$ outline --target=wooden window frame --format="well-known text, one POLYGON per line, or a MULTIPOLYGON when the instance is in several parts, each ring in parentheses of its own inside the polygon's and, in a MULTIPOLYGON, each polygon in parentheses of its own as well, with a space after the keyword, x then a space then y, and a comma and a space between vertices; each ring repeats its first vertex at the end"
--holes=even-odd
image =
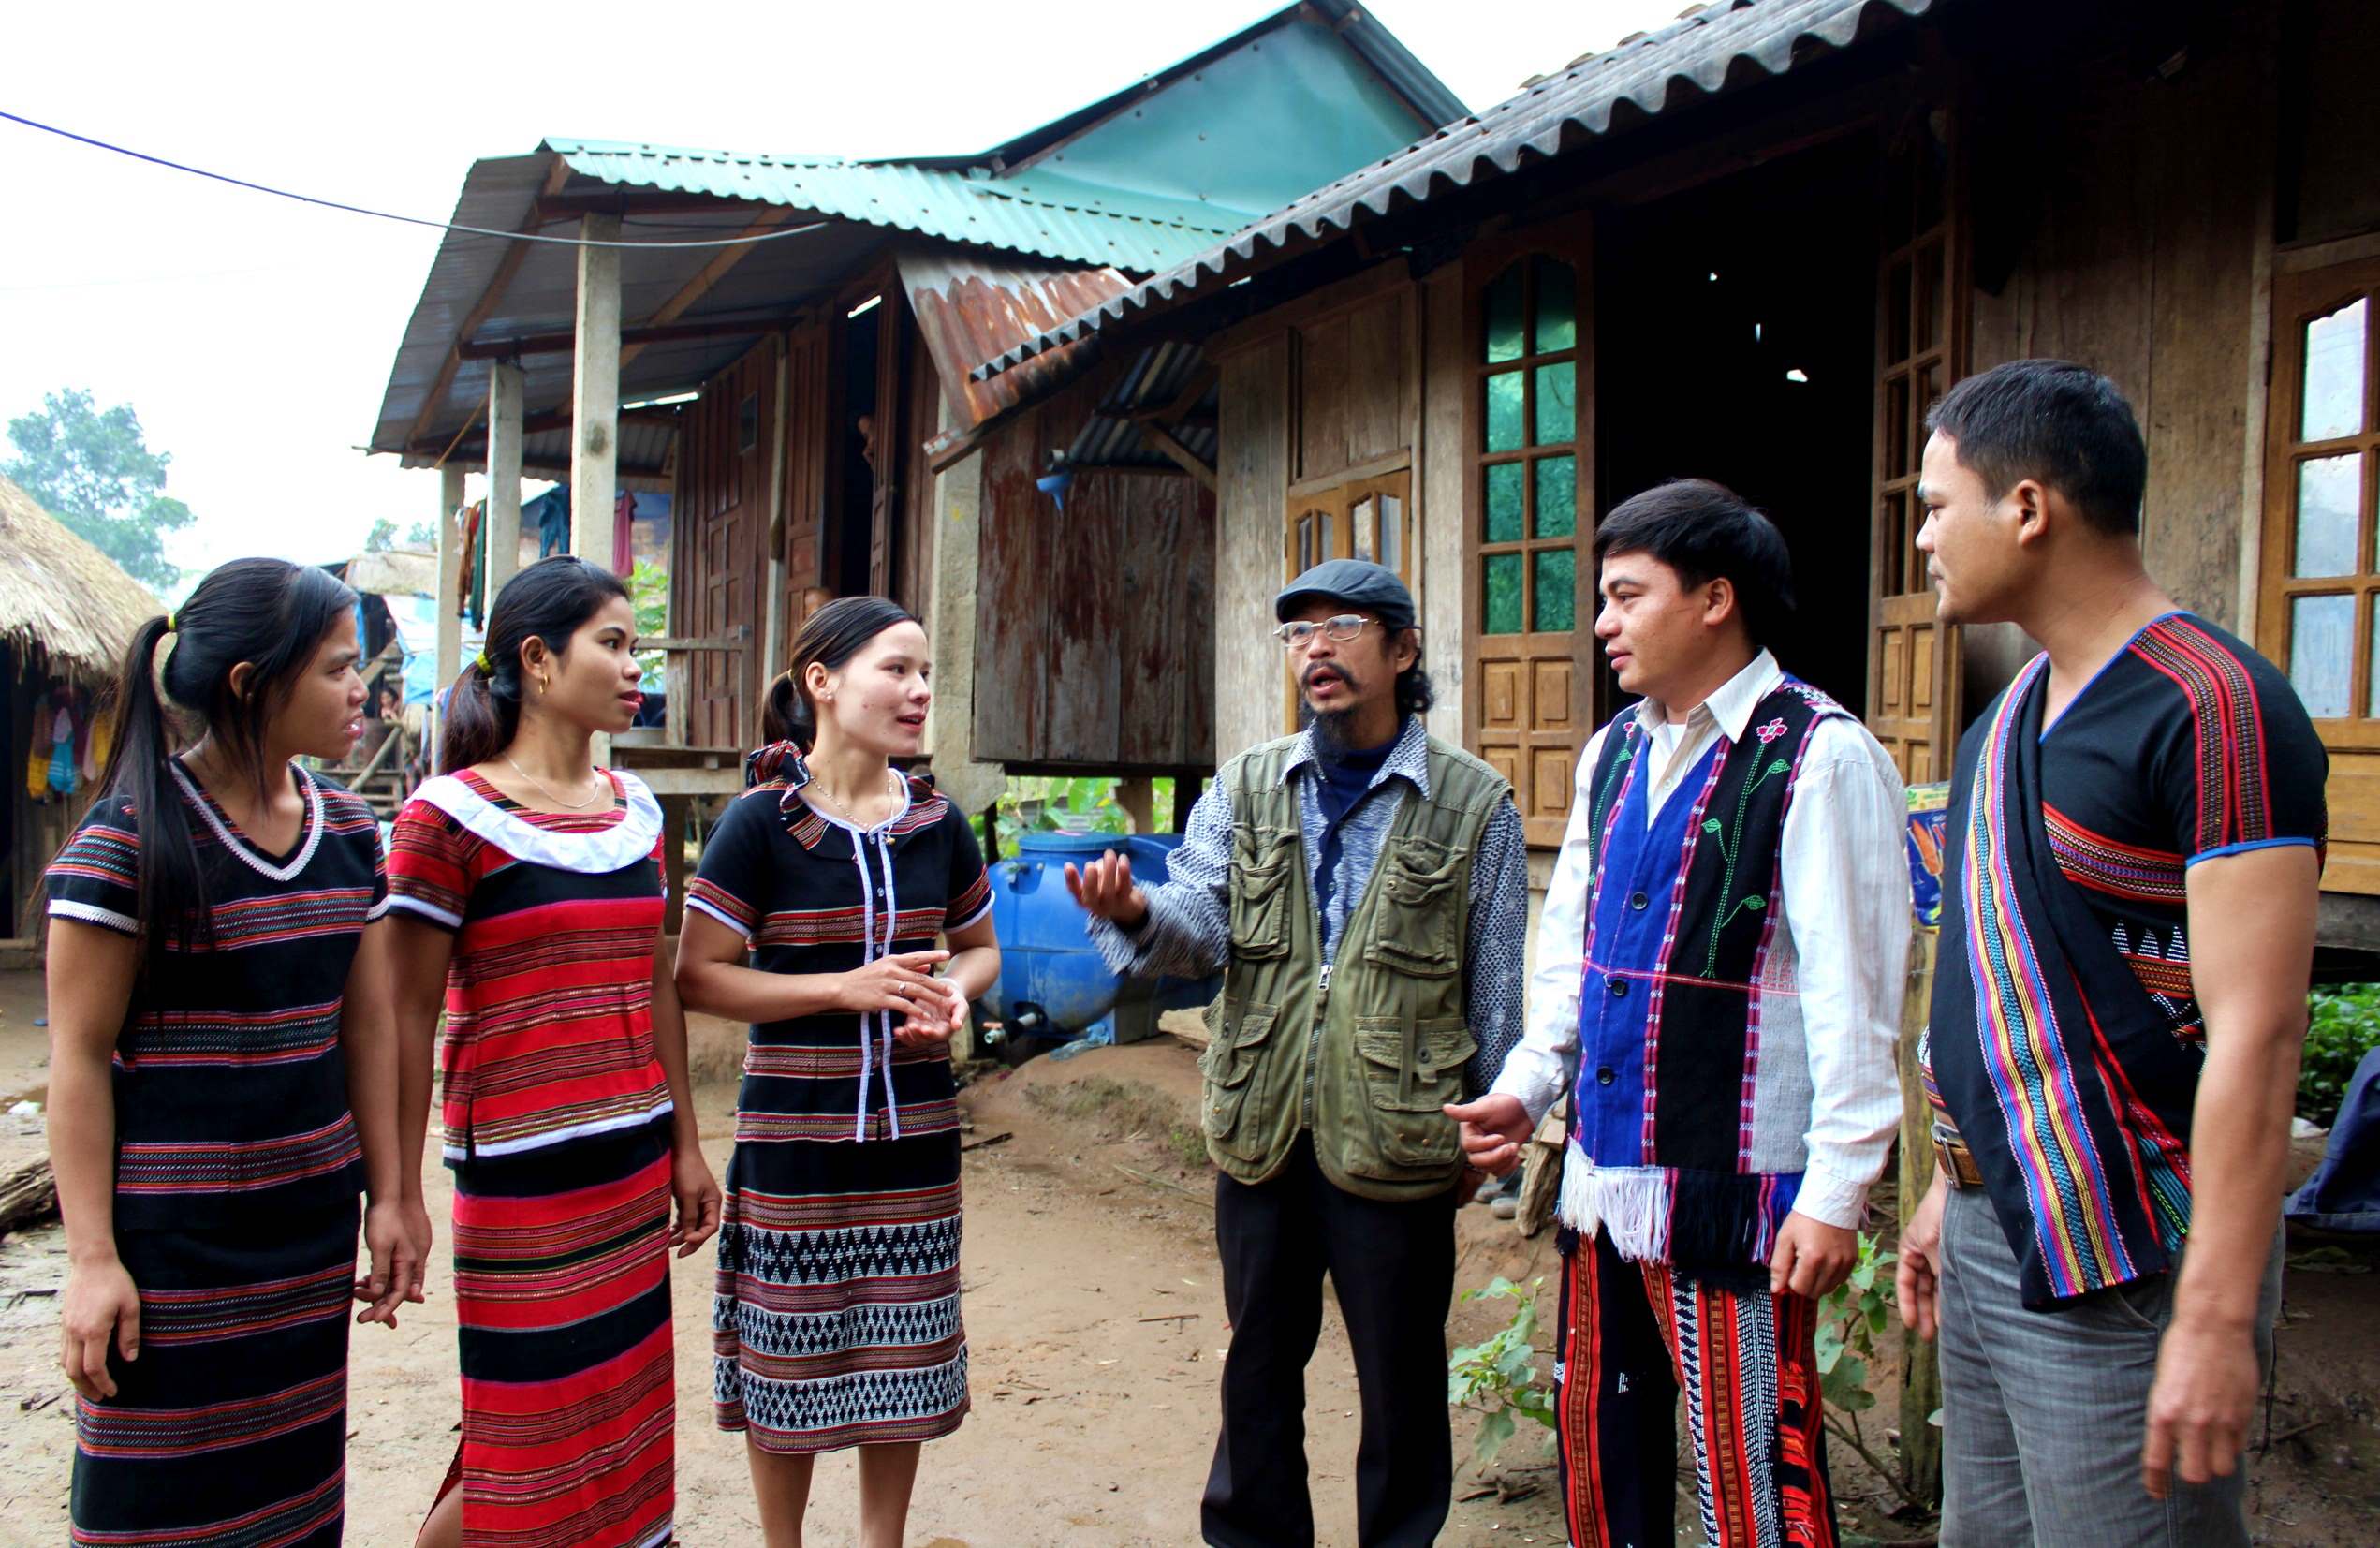
POLYGON ((1594 579, 1595 377, 1593 212, 1582 212, 1474 246, 1464 257, 1463 395, 1462 499, 1463 736, 1466 746, 1511 777, 1530 847, 1558 848, 1566 825, 1577 760, 1592 730, 1596 674, 1592 639, 1594 579), (1573 458, 1575 525, 1566 544, 1574 551, 1573 627, 1567 631, 1531 631, 1536 614, 1534 578, 1524 556, 1521 634, 1490 635, 1485 632, 1485 563, 1491 554, 1541 553, 1565 546, 1564 538, 1535 538, 1535 479, 1524 475, 1521 539, 1491 545, 1485 543, 1485 479, 1488 466, 1564 455, 1573 458), (1523 268, 1523 353, 1509 361, 1486 361, 1487 293, 1511 267, 1540 256, 1567 265, 1575 276, 1575 340, 1568 350, 1534 352, 1535 282, 1532 269, 1523 268), (1535 375, 1539 367, 1574 361, 1575 424, 1572 440, 1536 445, 1526 441, 1535 431, 1535 375), (1522 376, 1523 446, 1491 453, 1486 447, 1485 383, 1491 376, 1517 370, 1522 376), (1517 731, 1494 731, 1489 713, 1494 669, 1517 661, 1509 686, 1526 693, 1530 707, 1517 731), (1516 657, 1489 650, 1489 641, 1534 641, 1537 648, 1516 657), (1548 680, 1547 664, 1562 661, 1567 684, 1548 680), (1549 714, 1537 703, 1539 692, 1550 689, 1557 702, 1549 714))
POLYGON ((2366 821, 2364 812, 2380 813, 2380 716, 2373 715, 2373 656, 2380 604, 2380 253, 2278 273, 2273 277, 2270 386, 2267 395, 2266 458, 2258 570, 2255 640, 2259 650, 2286 674, 2292 658, 2290 603, 2299 597, 2344 595, 2355 598, 2347 716, 2315 718, 2314 727, 2331 757, 2327 794, 2332 817, 2332 841, 2323 885, 2330 891, 2380 894, 2380 823, 2366 821), (2301 439, 2305 326, 2359 297, 2366 298, 2362 424, 2354 434, 2311 441, 2301 439), (2315 457, 2361 454, 2356 551, 2362 567, 2344 576, 2293 576, 2299 464, 2315 457))
MULTIPOLYGON (((1392 567, 1410 588, 1416 581, 1419 527, 1413 506, 1409 458, 1384 459, 1402 464, 1391 468, 1376 468, 1334 486, 1315 479, 1294 487, 1285 508, 1284 584, 1315 563, 1333 557, 1367 556, 1377 563, 1385 499, 1399 501, 1399 565, 1392 567), (1359 556, 1354 542, 1353 511, 1367 498, 1374 502, 1372 553, 1359 556), (1303 545, 1303 523, 1318 517, 1330 520, 1327 552, 1318 544, 1311 551, 1303 545)), ((1293 734, 1300 727, 1300 697, 1293 657, 1285 663, 1285 728, 1293 734)))

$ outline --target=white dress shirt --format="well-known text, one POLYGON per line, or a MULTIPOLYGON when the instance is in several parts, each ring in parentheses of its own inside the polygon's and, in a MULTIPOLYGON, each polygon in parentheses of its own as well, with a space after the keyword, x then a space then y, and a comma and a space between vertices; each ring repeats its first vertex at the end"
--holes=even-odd
MULTIPOLYGON (((1905 842, 1905 790, 1888 754, 1857 719, 1829 715, 1811 730, 1783 827, 1779 939, 1790 943, 1794 983, 1803 1017, 1814 1100, 1804 1139, 1809 1159, 1793 1209, 1829 1225, 1855 1229, 1863 1217, 1868 1189, 1882 1172, 1902 1113, 1895 1051, 1913 920, 1905 842)), ((1543 907, 1522 1042, 1509 1055, 1492 1090, 1520 1098, 1534 1124, 1570 1088, 1577 1063, 1583 940, 1592 876, 1588 856, 1592 779, 1609 726, 1591 738, 1579 760, 1568 825, 1543 907)), ((1646 792, 1648 824, 1719 735, 1740 741, 1756 706, 1784 678, 1776 660, 1765 650, 1678 723, 1650 699, 1633 709, 1648 736, 1653 781, 1646 792)), ((1583 1164, 1574 1147, 1565 1164, 1583 1164)))

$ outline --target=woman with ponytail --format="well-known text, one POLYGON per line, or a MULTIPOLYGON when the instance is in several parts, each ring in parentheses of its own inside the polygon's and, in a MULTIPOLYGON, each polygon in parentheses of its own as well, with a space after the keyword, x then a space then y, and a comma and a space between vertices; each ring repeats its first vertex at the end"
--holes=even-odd
POLYGON ((151 618, 129 646, 115 700, 119 731, 92 809, 49 869, 50 1143, 69 1254, 61 1362, 78 1394, 70 1535, 74 1543, 339 1544, 343 1524, 348 1301, 369 1301, 357 1320, 395 1326, 399 1303, 419 1299, 420 1257, 401 1208, 394 1033, 387 997, 386 884, 375 816, 363 802, 295 760, 344 759, 361 731, 356 596, 323 569, 251 558, 224 565, 200 582, 177 616, 151 618), (355 1276, 360 1188, 370 1272, 355 1276))
POLYGON ((674 1379, 668 1249, 688 1256, 717 1229, 721 1196, 699 1147, 679 998, 661 958, 666 833, 657 802, 635 775, 591 765, 592 737, 628 730, 640 704, 635 624, 626 588, 615 575, 574 556, 555 555, 517 573, 495 597, 484 652, 450 687, 439 766, 400 813, 391 840, 390 888, 402 1056, 400 1114, 413 1229, 426 1239, 430 1228, 419 1184, 441 1010, 444 1156, 454 1175, 453 1225, 463 1398, 462 1441, 419 1541, 424 1545, 569 1544, 573 1548, 649 1548, 672 1538, 674 1379))
POLYGON ((968 1408, 966 1348, 960 1310, 960 1143, 948 1039, 998 973, 988 878, 967 818, 924 781, 893 773, 889 759, 918 756, 931 696, 927 634, 908 612, 879 597, 833 600, 807 620, 768 700, 771 745, 748 760, 753 785, 714 828, 689 890, 676 977, 687 1005, 752 1023, 718 1252, 714 1388, 720 1427, 744 1433, 765 1540, 773 1548, 799 1544, 815 1454, 858 1446, 861 1548, 899 1548, 922 1442, 955 1431, 968 1408))

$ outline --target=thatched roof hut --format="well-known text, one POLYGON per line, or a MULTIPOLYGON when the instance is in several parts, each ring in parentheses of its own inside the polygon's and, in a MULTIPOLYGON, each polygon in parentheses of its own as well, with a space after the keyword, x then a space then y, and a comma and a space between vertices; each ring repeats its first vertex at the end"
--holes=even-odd
POLYGON ((68 529, 11 481, 0 477, 0 641, 25 657, 46 656, 61 674, 104 680, 114 672, 131 638, 142 621, 161 611, 158 600, 93 544, 68 529))

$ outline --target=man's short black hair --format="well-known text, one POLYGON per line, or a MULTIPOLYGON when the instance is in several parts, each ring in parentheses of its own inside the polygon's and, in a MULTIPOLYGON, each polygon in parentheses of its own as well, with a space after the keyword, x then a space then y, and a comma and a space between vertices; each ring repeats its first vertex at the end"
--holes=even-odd
POLYGON ((1756 647, 1772 647, 1795 611, 1790 557, 1783 536, 1767 517, 1721 483, 1702 479, 1679 479, 1640 493, 1613 509, 1595 528, 1594 550, 1599 562, 1617 553, 1642 553, 1673 569, 1686 587, 1697 587, 1721 577, 1729 581, 1737 594, 1739 612, 1756 647))
POLYGON ((1959 383, 1927 413, 1926 426, 1954 442, 1957 461, 1981 477, 1990 499, 1998 500, 2018 481, 2031 478, 2062 493, 2092 526, 2110 536, 2138 536, 2147 474, 2146 447, 2132 407, 2112 380, 2083 366, 2061 360, 2033 359, 2004 363, 1959 383))

